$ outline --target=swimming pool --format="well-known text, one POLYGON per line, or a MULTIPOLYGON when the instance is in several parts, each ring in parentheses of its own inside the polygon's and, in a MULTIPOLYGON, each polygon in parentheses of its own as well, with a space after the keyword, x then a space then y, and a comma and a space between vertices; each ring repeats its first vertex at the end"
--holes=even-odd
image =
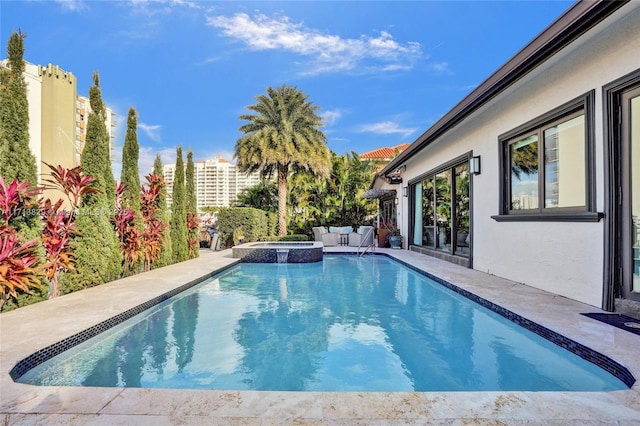
POLYGON ((545 340, 416 272, 382 256, 325 256, 323 262, 311 264, 241 264, 212 278, 99 336, 100 344, 90 340, 40 365, 20 377, 19 382, 43 385, 157 387, 173 388, 346 391, 513 390, 570 390, 579 391, 628 389, 623 383, 600 368, 545 340))

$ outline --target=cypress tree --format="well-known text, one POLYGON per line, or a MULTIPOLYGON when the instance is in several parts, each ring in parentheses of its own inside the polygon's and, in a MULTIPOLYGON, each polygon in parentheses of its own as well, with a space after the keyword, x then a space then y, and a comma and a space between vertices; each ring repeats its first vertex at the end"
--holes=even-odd
POLYGON ((186 210, 184 165, 182 155, 182 147, 178 146, 177 151, 172 194, 172 201, 170 230, 172 246, 172 255, 174 263, 181 262, 188 259, 188 233, 186 219, 186 210))
MULTIPOLYGON (((172 248, 170 230, 168 227, 164 232, 162 250, 159 259, 152 264, 152 269, 172 264, 172 248)), ((170 215, 167 204, 167 191, 165 186, 161 191, 160 195, 158 198, 159 217, 164 223, 169 224, 170 222, 170 215)), ((161 159, 160 154, 157 154, 154 162, 153 173, 164 178, 163 165, 161 159)))
MULTIPOLYGON (((24 52, 24 34, 15 32, 10 36, 8 43, 8 69, 1 69, 0 74, 0 174, 7 184, 16 179, 22 182, 29 182, 33 187, 37 185, 37 170, 35 158, 30 149, 29 144, 30 139, 29 130, 29 117, 27 93, 27 86, 24 79, 25 63, 23 58, 24 52)), ((40 217, 36 214, 29 215, 23 214, 12 218, 10 223, 19 233, 24 241, 39 238, 41 227, 40 217)))
POLYGON ((141 187, 138 164, 139 156, 139 147, 137 135, 137 114, 135 108, 131 107, 128 112, 127 127, 123 148, 122 159, 122 168, 120 180, 126 185, 123 195, 126 204, 139 216, 141 203, 140 196, 141 187))
POLYGON ((16 179, 22 182, 28 182, 33 186, 37 185, 37 168, 34 156, 29 148, 29 117, 27 93, 27 86, 24 79, 25 63, 23 58, 24 52, 24 33, 13 32, 9 39, 7 49, 9 70, 3 70, 0 79, 0 142, 1 146, 0 173, 6 182, 10 182, 16 179))
MULTIPOLYGON (((193 153, 191 149, 189 149, 187 155, 187 163, 185 179, 186 181, 186 206, 187 218, 190 214, 198 218, 197 200, 195 189, 195 168, 193 160, 193 153)), ((199 228, 195 227, 194 229, 188 229, 188 236, 189 240, 199 242, 199 228)), ((192 253, 190 257, 193 258, 198 257, 199 253, 199 243, 197 248, 191 251, 192 253)))
MULTIPOLYGON (((0 68, 0 174, 7 185, 14 180, 30 183, 32 187, 38 185, 36 160, 29 147, 29 117, 27 93, 27 85, 24 78, 25 64, 24 57, 24 39, 26 35, 20 32, 13 32, 8 40, 7 49, 7 68, 0 68)), ((39 241, 42 225, 39 214, 25 214, 13 216, 9 223, 17 230, 19 237, 22 242, 30 241, 34 239, 38 240, 36 253, 38 257, 43 258, 44 252, 39 241)), ((5 310, 14 306, 22 306, 46 299, 48 288, 43 278, 43 287, 32 294, 20 294, 16 301, 11 301, 5 306, 5 310)), ((28 209, 33 207, 33 212, 37 211, 37 205, 23 207, 28 209)))
MULTIPOLYGON (((125 184, 123 195, 123 205, 131 209, 136 215, 134 222, 135 227, 139 229, 141 236, 144 230, 144 224, 141 211, 141 187, 138 164, 139 156, 139 147, 137 135, 137 111, 132 107, 128 110, 127 127, 122 155, 122 168, 120 181, 125 184)), ((126 275, 139 271, 144 263, 142 257, 139 262, 132 266, 132 270, 128 271, 124 271, 126 275)))
POLYGON ((110 139, 105 123, 105 111, 100 89, 98 73, 94 72, 93 77, 94 85, 90 88, 89 93, 91 111, 88 116, 86 142, 81 157, 81 166, 84 174, 93 176, 96 180, 95 186, 101 192, 83 195, 77 223, 80 235, 74 239, 75 252, 78 258, 75 270, 64 275, 61 280, 63 290, 67 292, 102 284, 119 278, 121 274, 121 259, 118 239, 111 221, 115 206, 115 183, 111 167, 109 147, 110 139))

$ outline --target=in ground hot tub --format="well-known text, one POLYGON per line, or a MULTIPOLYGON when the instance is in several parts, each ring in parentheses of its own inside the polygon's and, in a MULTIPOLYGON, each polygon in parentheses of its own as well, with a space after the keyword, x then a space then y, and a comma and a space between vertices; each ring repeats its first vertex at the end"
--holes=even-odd
POLYGON ((323 253, 323 244, 320 242, 254 242, 233 246, 231 255, 235 258, 240 258, 243 262, 254 263, 309 263, 322 261, 323 253))

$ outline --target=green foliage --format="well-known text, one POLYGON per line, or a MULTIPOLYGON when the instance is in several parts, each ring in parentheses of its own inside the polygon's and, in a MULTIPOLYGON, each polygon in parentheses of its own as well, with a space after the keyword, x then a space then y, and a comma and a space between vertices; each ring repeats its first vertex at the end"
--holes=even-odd
POLYGON ((142 187, 141 196, 141 208, 144 224, 143 234, 144 242, 144 263, 145 271, 149 271, 152 265, 160 258, 163 247, 164 233, 169 224, 162 221, 159 215, 160 211, 158 204, 158 199, 165 186, 164 178, 161 175, 151 174, 146 177, 148 183, 142 187))
POLYGON ((271 212, 267 212, 267 236, 268 238, 276 236, 278 233, 278 217, 277 213, 271 212))
POLYGON ((375 200, 362 199, 361 195, 367 190, 375 172, 371 163, 361 161, 358 155, 353 152, 342 156, 332 155, 332 170, 330 179, 320 179, 310 174, 300 173, 293 177, 290 183, 290 231, 295 233, 312 235, 312 226, 347 225, 356 227, 362 225, 374 223, 377 206, 375 200))
MULTIPOLYGON (((171 236, 169 227, 167 226, 162 231, 162 233, 160 253, 158 257, 152 264, 152 269, 169 265, 173 262, 171 236)), ((169 211, 167 205, 167 193, 166 184, 163 184, 161 189, 157 198, 157 208, 158 206, 157 218, 163 223, 169 225, 171 220, 169 211)), ((160 177, 164 180, 163 165, 161 159, 160 154, 157 154, 154 163, 153 170, 153 174, 160 177)))
MULTIPOLYGON (((78 235, 77 226, 75 222, 76 214, 62 210, 63 199, 59 199, 55 204, 48 198, 44 203, 43 220, 44 224, 41 239, 46 256, 44 266, 50 285, 49 298, 53 298, 62 294, 59 282, 60 274, 67 271, 74 269, 77 259, 77 255, 71 248, 71 239, 78 235)), ((70 169, 66 169, 61 166, 55 167, 45 163, 50 169, 52 178, 46 180, 62 192, 69 201, 73 212, 79 208, 81 196, 86 194, 98 192, 92 185, 94 181, 93 176, 83 176, 80 166, 70 169)))
POLYGON ((60 278, 60 283, 63 293, 67 293, 98 285, 118 279, 121 274, 121 260, 118 240, 110 220, 110 216, 113 211, 113 207, 107 207, 104 201, 94 204, 92 209, 81 208, 76 222, 81 235, 74 238, 70 244, 78 258, 75 269, 64 274, 60 278))
POLYGON ((8 182, 15 180, 22 182, 27 182, 34 186, 37 184, 37 169, 35 159, 29 147, 29 117, 27 93, 27 88, 23 73, 25 69, 24 56, 24 34, 15 32, 9 38, 7 50, 9 70, 3 70, 0 79, 0 154, 0 175, 8 182))
POLYGON ((91 205, 94 197, 99 197, 106 195, 107 203, 111 206, 115 206, 115 180, 112 171, 110 153, 110 136, 105 124, 105 111, 101 96, 98 73, 94 72, 93 77, 94 85, 89 89, 91 110, 89 113, 87 124, 87 132, 85 144, 81 158, 81 165, 84 174, 93 176, 96 180, 95 187, 102 193, 99 195, 91 195, 83 199, 82 206, 91 205))
POLYGON ((185 185, 184 166, 182 154, 182 147, 178 146, 176 152, 177 152, 172 194, 171 223, 170 228, 173 262, 177 263, 188 259, 188 236, 185 191, 185 185))
POLYGON ((116 188, 116 207, 114 216, 111 220, 115 227, 120 245, 120 250, 122 261, 122 276, 124 277, 133 275, 138 272, 144 259, 142 230, 137 222, 142 221, 133 210, 124 204, 124 184, 119 184, 116 188))
POLYGON ((126 206, 132 209, 139 216, 141 203, 140 196, 141 183, 140 183, 138 162, 139 158, 139 147, 137 135, 137 114, 135 108, 131 107, 128 112, 127 127, 122 155, 122 162, 121 181, 125 186, 122 194, 123 202, 126 206))
MULTIPOLYGON (((37 169, 35 159, 29 147, 29 118, 27 92, 27 88, 23 73, 25 69, 24 54, 24 34, 15 31, 9 38, 7 47, 8 69, 0 68, 0 174, 7 183, 16 180, 29 184, 34 188, 37 184, 37 169)), ((41 229, 41 222, 38 215, 14 215, 10 221, 10 225, 16 229, 22 241, 38 240, 36 251, 38 258, 44 254, 38 239, 41 229)), ((38 207, 34 205, 25 207, 38 207)))
POLYGON ((278 186, 278 203, 279 235, 286 235, 287 182, 290 172, 296 173, 303 170, 318 176, 329 177, 331 156, 326 144, 326 136, 319 128, 323 125, 322 118, 317 112, 319 108, 307 100, 308 96, 293 86, 284 85, 274 89, 268 86, 266 95, 258 95, 256 104, 246 107, 257 114, 243 114, 239 118, 248 122, 240 127, 240 132, 244 135, 235 144, 235 156, 239 170, 245 172, 259 171, 266 177, 277 176, 278 186))
POLYGON ((93 186, 98 192, 86 194, 82 197, 77 223, 79 235, 74 238, 71 243, 78 258, 75 270, 66 273, 59 279, 64 293, 105 283, 119 278, 121 274, 121 263, 119 242, 114 228, 111 222, 115 206, 115 182, 112 174, 109 147, 109 135, 105 125, 104 111, 99 84, 98 72, 93 75, 94 86, 89 89, 91 110, 88 117, 86 142, 81 158, 81 165, 84 175, 91 175, 95 180, 93 186))
MULTIPOLYGON (((128 112, 127 123, 127 129, 123 146, 122 159, 121 184, 124 184, 121 203, 124 208, 129 209, 134 213, 133 226, 138 229, 140 236, 144 229, 144 225, 141 212, 141 200, 140 196, 141 188, 138 163, 139 157, 139 147, 137 135, 137 113, 135 108, 131 107, 128 112)), ((129 271, 124 270, 125 275, 129 275, 142 267, 142 257, 132 265, 129 271)), ((137 234, 134 230, 130 229, 126 233, 131 237, 137 234)), ((131 244, 127 244, 128 248, 132 248, 131 244)), ((121 247, 123 242, 121 239, 121 247)))
POLYGON ((193 153, 191 149, 189 149, 187 155, 187 163, 185 179, 186 191, 186 205, 187 221, 189 248, 189 258, 194 258, 199 256, 198 244, 199 242, 199 220, 195 187, 195 173, 193 157, 193 153))
POLYGON ((304 234, 293 234, 284 236, 282 236, 274 238, 278 241, 309 241, 309 236, 304 234))
POLYGON ((244 242, 261 241, 266 240, 268 236, 267 229, 267 216, 264 211, 252 208, 235 207, 229 208, 221 208, 218 214, 218 228, 222 245, 230 248, 234 243, 234 232, 236 233, 235 238, 239 236, 238 229, 240 229, 244 237, 244 242))
POLYGON ((233 231, 232 237, 233 243, 233 245, 237 245, 242 243, 245 240, 244 231, 241 227, 236 227, 233 231))
POLYGON ((31 293, 33 288, 41 288, 41 284, 38 249, 38 239, 32 239, 25 242, 20 237, 16 229, 10 224, 13 217, 23 215, 23 207, 33 204, 39 190, 30 187, 29 182, 21 182, 14 180, 7 186, 0 175, 0 311, 10 298, 17 298, 20 293, 31 293))
POLYGON ((244 188, 238 195, 238 207, 251 207, 275 213, 278 211, 278 201, 276 181, 271 180, 263 180, 259 183, 251 187, 244 188))

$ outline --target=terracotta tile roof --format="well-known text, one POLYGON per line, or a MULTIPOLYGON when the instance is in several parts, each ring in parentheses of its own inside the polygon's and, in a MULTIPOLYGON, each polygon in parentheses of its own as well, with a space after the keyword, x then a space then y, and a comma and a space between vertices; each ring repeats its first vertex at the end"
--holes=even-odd
POLYGON ((365 159, 392 159, 396 154, 405 150, 410 144, 408 143, 403 143, 392 148, 386 147, 380 148, 360 154, 359 153, 360 158, 365 159))

